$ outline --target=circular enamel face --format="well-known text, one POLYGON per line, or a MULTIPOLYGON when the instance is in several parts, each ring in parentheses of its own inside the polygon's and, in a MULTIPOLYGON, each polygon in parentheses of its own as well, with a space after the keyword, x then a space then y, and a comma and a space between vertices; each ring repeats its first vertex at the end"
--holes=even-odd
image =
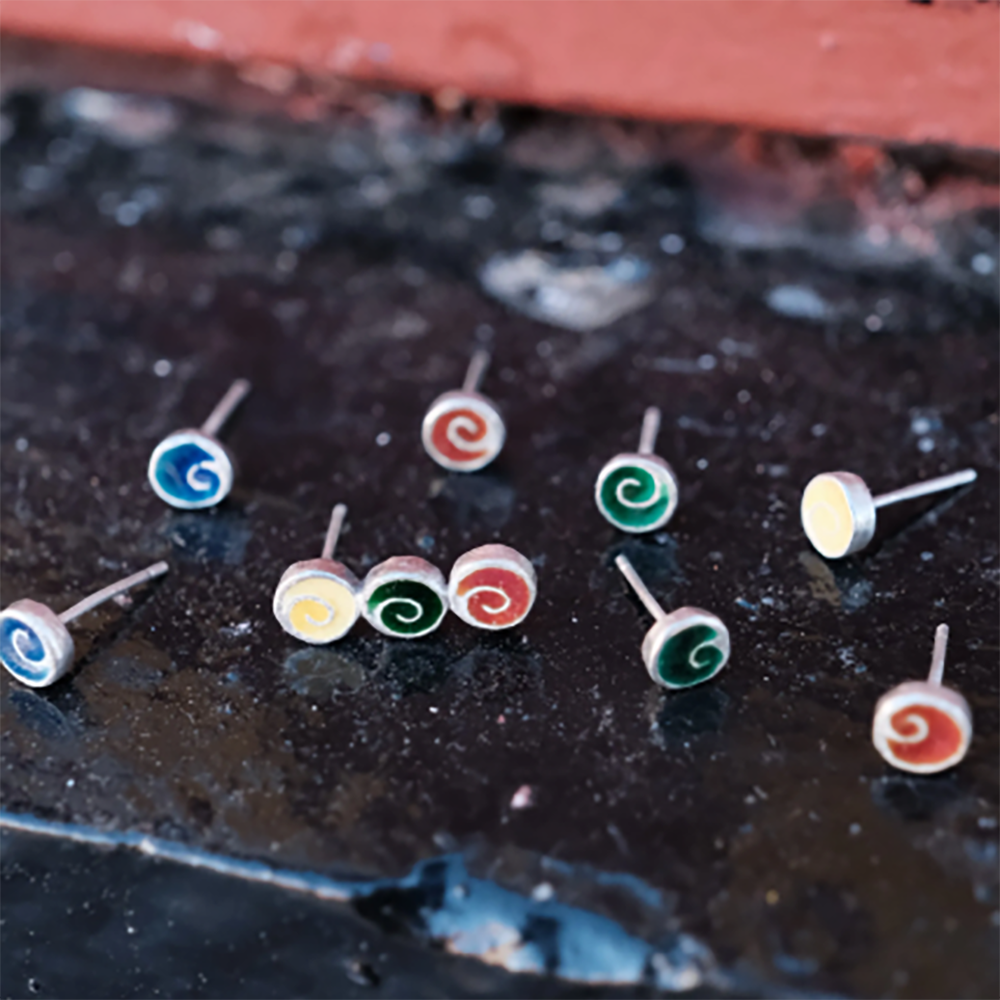
POLYGON ((893 689, 882 696, 877 704, 873 721, 872 740, 877 750, 886 761, 895 767, 912 773, 927 774, 944 770, 960 762, 966 755, 972 735, 972 716, 967 702, 958 692, 925 682, 909 682, 893 689))
POLYGON ((359 581, 345 565, 332 560, 317 559, 295 563, 287 569, 280 580, 273 599, 273 609, 275 616, 285 631, 304 642, 320 645, 338 640, 348 632, 357 619, 359 612, 357 595, 360 589, 359 581))
POLYGON ((174 432, 158 444, 151 456, 148 468, 148 479, 153 489, 160 498, 175 508, 184 509, 201 509, 216 505, 228 495, 233 485, 234 471, 233 462, 226 449, 216 440, 196 430, 190 429, 174 432))
POLYGON ((874 504, 868 488, 860 477, 848 472, 822 473, 811 480, 804 491, 800 509, 802 525, 809 540, 819 553, 827 558, 839 558, 861 550, 870 542, 874 534, 876 518, 874 504))
POLYGON ((448 609, 448 593, 445 578, 439 569, 420 557, 392 557, 372 569, 365 579, 360 600, 363 615, 379 632, 398 638, 417 638, 428 634, 439 627, 448 609))
POLYGON ((530 611, 537 593, 537 578, 533 567, 527 559, 515 550, 505 545, 488 544, 470 551, 457 559, 450 574, 448 591, 452 610, 465 622, 475 627, 496 630, 512 627, 523 621, 530 611))
POLYGON ((471 472, 483 468, 495 459, 502 449, 505 439, 505 428, 503 420, 495 405, 485 397, 477 393, 457 391, 443 394, 432 405, 425 416, 422 427, 422 440, 426 451, 440 466, 453 471, 471 472))
POLYGON ((632 533, 639 533, 657 530, 669 521, 677 508, 679 493, 677 479, 669 463, 655 455, 621 454, 609 461, 600 472, 595 487, 595 498, 598 509, 609 522, 620 530, 632 533))
POLYGON ((68 631, 57 615, 44 605, 31 600, 22 600, 14 603, 0 614, 0 662, 18 680, 31 687, 44 687, 54 683, 72 667, 74 651, 73 641, 68 631))
POLYGON ((642 654, 649 674, 656 683, 671 689, 687 688, 710 680, 723 669, 730 657, 730 639, 728 629, 717 616, 697 608, 685 607, 673 612, 655 624, 643 640, 642 654))

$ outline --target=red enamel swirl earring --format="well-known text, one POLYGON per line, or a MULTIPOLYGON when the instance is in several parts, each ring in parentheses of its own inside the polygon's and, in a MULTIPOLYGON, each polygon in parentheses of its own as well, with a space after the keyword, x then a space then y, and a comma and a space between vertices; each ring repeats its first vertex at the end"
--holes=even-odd
POLYGON ((483 468, 495 459, 503 447, 506 433, 502 416, 494 403, 477 390, 490 362, 490 353, 480 348, 473 355, 461 390, 447 392, 438 397, 427 412, 422 425, 422 440, 425 450, 436 463, 450 471, 473 472, 483 468))
POLYGON ((448 588, 450 605, 453 612, 469 625, 488 630, 499 630, 516 626, 526 618, 532 607, 537 594, 537 580, 534 568, 529 560, 512 548, 501 544, 487 544, 472 550, 459 557, 451 570, 448 588))
POLYGON ((972 714, 966 699, 956 691, 944 687, 942 683, 949 629, 943 623, 936 629, 930 674, 927 681, 911 681, 898 685, 880 698, 876 706, 871 739, 879 753, 892 766, 912 773, 923 774, 936 773, 958 764, 966 755, 972 736, 972 714))

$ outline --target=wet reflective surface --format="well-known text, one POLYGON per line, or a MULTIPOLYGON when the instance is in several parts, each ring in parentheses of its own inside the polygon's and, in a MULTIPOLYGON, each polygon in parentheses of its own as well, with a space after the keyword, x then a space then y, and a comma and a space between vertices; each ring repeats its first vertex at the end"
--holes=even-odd
MULTIPOLYGON (((408 117, 321 127, 258 123, 187 109, 172 133, 126 147, 68 114, 65 103, 22 97, 11 104, 3 154, 2 604, 27 596, 62 610, 89 591, 161 558, 169 576, 74 623, 77 668, 51 689, 32 691, 2 677, 2 791, 5 810, 303 871, 410 886, 416 896, 388 901, 421 916, 389 920, 382 905, 348 911, 163 862, 5 833, 4 995, 63 995, 84 980, 91 995, 285 995, 331 996, 376 989, 366 972, 287 979, 311 954, 335 954, 356 971, 361 938, 390 959, 375 962, 381 995, 576 995, 574 966, 543 942, 520 967, 512 943, 545 934, 528 910, 483 910, 474 925, 515 929, 472 952, 506 968, 548 972, 545 982, 398 944, 397 931, 453 942, 461 930, 425 931, 448 908, 419 879, 444 857, 459 857, 484 887, 613 922, 601 940, 651 943, 662 963, 681 934, 713 956, 734 995, 813 990, 863 996, 997 995, 997 357, 995 300, 973 287, 913 274, 830 272, 800 256, 739 257, 699 240, 695 194, 662 170, 598 159, 624 200, 556 220, 580 235, 651 262, 649 297, 597 329, 578 319, 609 278, 574 305, 573 329, 543 325, 487 295, 478 274, 491 255, 540 246, 554 211, 545 183, 585 187, 583 175, 517 161, 516 133, 500 144, 408 117), (308 648, 284 633, 270 613, 274 586, 289 563, 318 556, 331 506, 350 506, 337 557, 360 575, 391 555, 418 554, 447 571, 463 551, 496 540, 533 560, 540 594, 526 623, 505 634, 472 630, 451 614, 433 635, 410 643, 381 636, 362 620, 334 647, 308 648), (869 743, 872 709, 889 686, 926 675, 936 623, 952 626, 947 679, 969 698, 977 729, 961 767, 930 779, 890 771, 869 743), (981 475, 971 488, 881 511, 874 543, 860 555, 830 564, 808 547, 797 518, 801 487, 820 470, 854 470, 877 492, 971 464, 981 475), (233 494, 210 512, 176 512, 155 498, 144 477, 150 451, 169 431, 198 424, 236 376, 255 388, 221 436, 240 466, 233 494), (732 635, 732 661, 710 685, 672 694, 650 684, 639 653, 650 620, 613 566, 624 552, 666 609, 689 603, 720 615, 732 635), (420 448, 420 420, 433 398, 460 384, 474 342, 495 350, 482 390, 502 408, 509 436, 500 459, 477 475, 444 474, 420 448), (607 458, 633 448, 646 405, 664 410, 658 447, 681 481, 681 503, 667 530, 643 539, 620 535, 595 510, 592 484, 607 458), (132 905, 130 885, 203 915, 185 939, 150 917, 114 940, 96 935, 88 901, 110 925, 132 905), (768 290, 816 282, 833 311, 819 319, 769 308, 768 290), (254 934, 274 944, 253 978, 223 975, 225 942, 244 955, 254 934), (67 919, 93 944, 76 973, 58 966, 67 919), (147 978, 102 978, 101 963, 128 948, 147 978), (635 879, 642 905, 601 891, 601 877, 635 879), (307 949, 276 930, 308 923, 307 949), (660 249, 665 234, 683 232, 682 251, 660 249), (166 959, 180 940, 188 959, 166 959)), ((655 993, 657 980, 644 952, 632 981, 655 993)))

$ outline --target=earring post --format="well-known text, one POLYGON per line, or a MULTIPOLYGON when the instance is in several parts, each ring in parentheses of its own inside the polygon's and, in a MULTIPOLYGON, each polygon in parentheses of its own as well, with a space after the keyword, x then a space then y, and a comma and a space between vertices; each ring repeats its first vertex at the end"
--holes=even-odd
POLYGON ((321 559, 332 560, 347 512, 347 505, 340 503, 333 508, 322 550, 321 559))
POLYGON ((245 379, 236 379, 199 429, 207 436, 214 437, 236 408, 249 392, 251 388, 250 382, 245 379))
POLYGON ((59 619, 65 624, 79 617, 116 596, 127 591, 133 587, 163 575, 168 571, 169 565, 164 561, 160 561, 147 568, 106 587, 90 595, 60 614, 59 619))
POLYGON ((638 453, 644 455, 653 454, 661 423, 661 410, 657 407, 648 407, 644 414, 639 444, 638 453))
POLYGON ((630 561, 623 555, 618 555, 615 560, 615 564, 631 586, 648 611, 658 620, 666 617, 666 613, 650 592, 635 570, 630 561))
POLYGON ((491 353, 483 347, 476 350, 470 361, 462 388, 466 392, 477 392, 491 360, 491 353))
POLYGON ((928 683, 938 686, 942 684, 949 633, 949 625, 940 623, 936 630, 930 672, 928 678, 928 683))
POLYGON ((967 484, 973 482, 977 479, 977 472, 973 469, 967 469, 952 474, 924 481, 874 497, 873 502, 876 509, 885 506, 902 501, 915 498, 967 484))

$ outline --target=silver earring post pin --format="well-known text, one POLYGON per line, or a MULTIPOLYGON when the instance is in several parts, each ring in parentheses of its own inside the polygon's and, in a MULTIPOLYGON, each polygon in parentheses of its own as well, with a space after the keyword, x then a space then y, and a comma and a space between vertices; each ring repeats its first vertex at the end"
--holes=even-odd
POLYGON ((178 509, 204 509, 220 503, 231 491, 235 475, 235 463, 227 448, 217 440, 216 435, 251 389, 250 382, 237 378, 200 427, 174 431, 156 446, 149 460, 147 475, 154 492, 165 502, 178 509))
POLYGON ((451 471, 470 472, 479 470, 491 463, 501 451, 505 441, 506 431, 503 419, 497 406, 478 390, 491 362, 491 353, 480 347, 474 353, 468 366, 462 388, 444 393, 433 402, 422 421, 421 436, 424 449, 437 464, 451 471))
POLYGON ((800 509, 801 523, 809 541, 820 554, 827 558, 840 558, 860 551, 868 545, 875 533, 877 509, 899 502, 962 486, 975 481, 978 475, 973 468, 924 481, 877 496, 873 495, 861 477, 849 472, 834 472, 818 474, 809 483, 803 493, 800 509))
POLYGON ((731 647, 728 629, 717 616, 696 607, 683 607, 667 614, 643 582, 626 556, 617 555, 615 564, 655 621, 642 643, 642 656, 648 672, 654 682, 669 689, 683 689, 710 680, 720 672, 729 660, 731 647))
POLYGON ((58 614, 42 603, 28 599, 14 602, 0 614, 0 662, 18 680, 31 687, 46 687, 56 682, 71 669, 74 656, 74 643, 66 625, 109 600, 141 584, 168 573, 169 565, 162 561, 99 590, 58 614))
POLYGON ((965 697, 942 684, 949 633, 947 624, 941 624, 936 629, 930 670, 926 681, 905 682, 890 690, 878 700, 873 718, 872 741, 881 756, 892 766, 911 773, 928 774, 939 772, 957 764, 966 756, 972 736, 973 727, 971 710, 965 697))

